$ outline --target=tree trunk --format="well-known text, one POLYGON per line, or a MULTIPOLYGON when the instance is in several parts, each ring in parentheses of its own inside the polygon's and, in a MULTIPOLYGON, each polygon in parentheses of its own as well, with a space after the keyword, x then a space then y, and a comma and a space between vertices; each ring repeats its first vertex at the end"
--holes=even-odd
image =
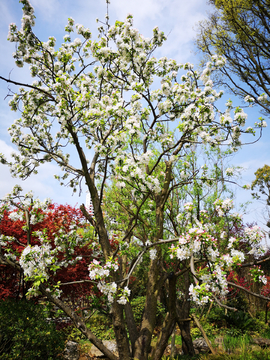
POLYGON ((158 294, 158 286, 159 262, 158 257, 154 260, 152 260, 148 274, 148 281, 146 295, 146 301, 142 321, 140 330, 139 335, 135 343, 134 355, 134 359, 143 360, 148 360, 148 354, 150 351, 150 347, 152 336, 154 329, 156 321, 157 302, 158 294))
POLYGON ((134 318, 130 302, 127 302, 125 305, 125 309, 126 321, 129 333, 130 340, 132 349, 132 355, 134 355, 133 353, 134 351, 135 343, 139 335, 136 324, 134 318))
POLYGON ((174 359, 175 353, 175 341, 176 331, 176 327, 174 327, 174 329, 171 336, 172 336, 171 343, 171 350, 170 359, 174 359))
POLYGON ((176 319, 176 283, 177 277, 173 273, 169 275, 168 281, 169 279, 168 304, 168 312, 163 323, 161 331, 155 347, 152 352, 151 360, 160 360, 168 344, 169 338, 173 331, 175 327, 176 319))
POLYGON ((185 290, 184 299, 177 302, 176 306, 177 316, 177 322, 181 332, 182 344, 182 349, 184 353, 184 354, 191 355, 191 356, 195 355, 195 351, 193 345, 192 338, 190 332, 190 320, 188 320, 190 316, 190 309, 189 292, 190 280, 189 276, 189 272, 187 272, 182 276, 184 276, 185 290), (187 321, 182 321, 185 320, 187 321))
MULTIPOLYGON (((160 270, 161 266, 160 262, 161 254, 161 248, 159 247, 155 250, 157 250, 156 258, 152 260, 149 268, 148 275, 148 282, 146 292, 146 299, 143 317, 142 320, 140 332, 135 344, 134 358, 140 360, 148 360, 148 353, 150 352, 150 348, 152 336, 156 322, 157 301, 161 283, 160 270)), ((164 193, 156 196, 156 231, 153 243, 159 241, 159 239, 163 238, 164 210, 164 197, 166 192, 163 188, 164 193)))
POLYGON ((185 321, 181 321, 183 319, 179 319, 181 320, 179 321, 177 321, 181 332, 182 344, 182 349, 185 355, 195 356, 195 351, 193 345, 192 338, 190 332, 190 322, 189 320, 185 321))
POLYGON ((131 356, 129 348, 129 344, 126 331, 124 318, 123 315, 123 306, 117 303, 116 299, 112 306, 112 312, 114 331, 116 339, 118 351, 120 359, 127 360, 131 359, 131 356))

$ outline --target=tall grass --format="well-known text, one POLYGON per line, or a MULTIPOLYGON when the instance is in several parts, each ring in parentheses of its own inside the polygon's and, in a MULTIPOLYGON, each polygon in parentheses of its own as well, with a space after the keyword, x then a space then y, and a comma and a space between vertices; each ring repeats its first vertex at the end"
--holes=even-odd
MULTIPOLYGON (((243 353, 237 354, 221 354, 211 355, 209 354, 205 355, 201 355, 200 360, 269 360, 270 358, 270 350, 266 349, 267 350, 247 350, 243 353)), ((179 360, 181 359, 180 357, 179 360)))
POLYGON ((241 353, 245 353, 245 352, 247 349, 250 342, 250 337, 246 334, 245 334, 242 336, 232 336, 228 334, 224 336, 224 338, 223 342, 225 350, 228 353, 233 353, 237 350, 236 349, 241 353))

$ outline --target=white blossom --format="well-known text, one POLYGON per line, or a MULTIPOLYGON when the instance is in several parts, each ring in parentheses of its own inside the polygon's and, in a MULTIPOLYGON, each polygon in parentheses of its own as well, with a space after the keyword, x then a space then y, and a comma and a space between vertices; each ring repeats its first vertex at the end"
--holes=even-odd
POLYGON ((155 248, 151 248, 153 249, 150 249, 149 254, 150 254, 150 258, 151 260, 155 260, 157 252, 157 250, 155 248))

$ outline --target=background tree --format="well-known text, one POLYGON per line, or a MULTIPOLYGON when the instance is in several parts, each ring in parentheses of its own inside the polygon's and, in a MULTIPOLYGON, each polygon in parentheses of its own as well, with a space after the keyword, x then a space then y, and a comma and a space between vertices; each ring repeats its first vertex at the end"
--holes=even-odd
POLYGON ((261 199, 266 202, 267 207, 267 211, 265 216, 267 221, 266 225, 270 228, 270 214, 269 210, 270 202, 270 168, 268 165, 264 165, 263 167, 258 169, 255 173, 256 179, 252 182, 251 186, 252 194, 256 199, 261 199))
POLYGON ((270 166, 266 165, 262 166, 264 167, 258 169, 255 173, 256 178, 255 179, 252 183, 250 188, 254 191, 259 191, 252 194, 257 198, 261 198, 261 196, 266 197, 266 204, 270 206, 270 166), (260 194, 257 193, 259 192, 260 194))
POLYGON ((220 54, 226 58, 226 65, 218 71, 222 74, 217 79, 218 85, 226 85, 234 94, 243 98, 250 103, 254 103, 260 106, 263 112, 268 116, 270 109, 268 97, 270 96, 270 73, 269 69, 270 49, 270 5, 269 0, 210 0, 210 3, 214 5, 214 12, 210 14, 208 20, 200 22, 198 27, 197 46, 206 56, 206 58, 214 54, 220 54))

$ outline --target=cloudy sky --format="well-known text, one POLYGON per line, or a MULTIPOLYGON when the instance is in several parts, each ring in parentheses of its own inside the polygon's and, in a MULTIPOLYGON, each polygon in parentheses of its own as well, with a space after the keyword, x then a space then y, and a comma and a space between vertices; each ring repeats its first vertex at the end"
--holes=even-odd
MULTIPOLYGON (((176 59, 179 62, 191 62, 198 64, 200 59, 194 46, 196 23, 205 18, 210 10, 206 0, 149 0, 111 0, 109 14, 112 22, 116 20, 123 20, 128 13, 134 14, 134 24, 144 36, 150 37, 153 29, 156 25, 168 35, 168 39, 157 55, 176 59)), ((94 38, 95 37, 97 24, 95 19, 103 20, 106 12, 106 5, 105 0, 41 0, 32 0, 31 2, 35 10, 36 20, 35 32, 40 39, 46 41, 49 36, 55 36, 60 43, 65 35, 64 30, 68 17, 73 17, 76 23, 80 23, 91 29, 94 38)), ((33 190, 36 196, 41 198, 50 197, 56 203, 80 204, 85 201, 85 194, 72 196, 70 188, 60 187, 52 175, 58 173, 57 167, 52 164, 41 166, 38 174, 23 182, 10 176, 9 171, 4 165, 0 165, 0 198, 10 191, 15 184, 21 184, 25 191, 33 190)), ((27 67, 20 69, 16 68, 13 61, 14 44, 6 41, 9 23, 16 23, 20 28, 21 10, 21 5, 18 0, 0 0, 0 75, 21 82, 31 81, 28 74, 27 67)), ((267 128, 261 140, 253 145, 245 146, 237 155, 232 158, 232 163, 237 166, 242 166, 245 170, 242 177, 241 184, 251 183, 254 178, 254 171, 265 164, 270 164, 270 129, 267 128)), ((8 85, 0 80, 0 151, 8 156, 10 152, 15 150, 9 140, 7 129, 12 123, 17 114, 11 112, 8 106, 8 85)), ((255 220, 261 225, 261 206, 258 202, 252 204, 249 208, 249 214, 245 216, 247 221, 255 220)), ((239 202, 251 200, 250 193, 236 187, 235 192, 239 202)), ((260 115, 255 109, 248 110, 249 126, 254 123, 260 115)), ((229 94, 224 96, 223 104, 230 96, 229 94)), ((237 105, 242 103, 238 100, 233 100, 237 105)))

